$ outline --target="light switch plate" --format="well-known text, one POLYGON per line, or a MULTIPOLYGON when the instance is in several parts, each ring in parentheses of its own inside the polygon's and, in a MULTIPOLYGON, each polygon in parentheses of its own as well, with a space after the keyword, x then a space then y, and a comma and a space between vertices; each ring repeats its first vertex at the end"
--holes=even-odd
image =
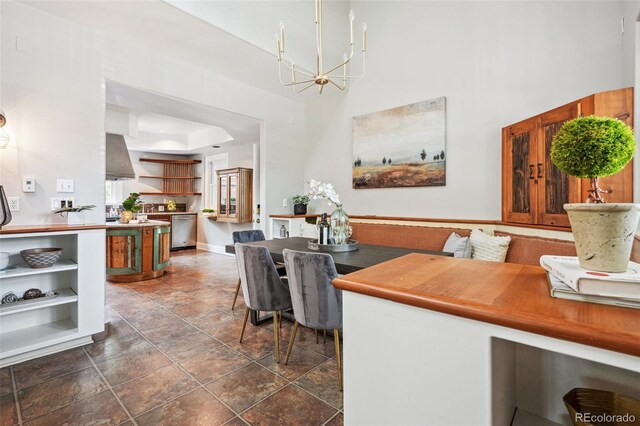
POLYGON ((20 198, 18 197, 7 197, 7 199, 9 206, 9 210, 13 212, 16 212, 20 210, 20 198))
POLYGON ((74 191, 74 182, 73 180, 61 179, 57 179, 57 183, 56 188, 58 193, 73 193, 74 191))
POLYGON ((22 191, 26 193, 31 193, 35 192, 36 185, 36 181, 35 178, 23 177, 23 182, 22 191))

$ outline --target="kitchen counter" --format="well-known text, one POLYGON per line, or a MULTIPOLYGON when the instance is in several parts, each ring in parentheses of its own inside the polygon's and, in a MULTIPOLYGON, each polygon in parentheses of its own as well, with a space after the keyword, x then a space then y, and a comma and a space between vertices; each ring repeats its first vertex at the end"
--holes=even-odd
POLYGON ((107 224, 106 239, 106 271, 108 280, 114 282, 128 282, 148 280, 162 276, 165 268, 169 265, 171 241, 170 223, 163 221, 149 221, 143 223, 131 224, 122 224, 118 223, 107 224))
POLYGON ((134 228, 151 227, 155 227, 170 226, 170 223, 165 221, 150 220, 146 222, 132 223, 125 224, 118 222, 108 222, 106 225, 107 229, 119 229, 134 228))
POLYGON ((196 215, 199 213, 195 212, 168 212, 164 211, 166 212, 161 212, 145 213, 143 213, 148 215, 146 216, 168 215, 196 215))

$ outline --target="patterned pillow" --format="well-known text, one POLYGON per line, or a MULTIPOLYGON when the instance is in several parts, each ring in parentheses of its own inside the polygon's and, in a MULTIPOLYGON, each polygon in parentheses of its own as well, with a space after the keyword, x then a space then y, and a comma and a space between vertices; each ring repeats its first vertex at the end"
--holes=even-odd
POLYGON ((472 251, 472 246, 469 240, 469 237, 462 237, 453 231, 445 243, 442 251, 446 252, 450 252, 454 254, 454 257, 461 258, 466 258, 471 259, 472 251))
POLYGON ((505 261, 511 239, 509 236, 491 236, 478 229, 474 229, 471 233, 470 239, 472 247, 472 258, 474 259, 501 262, 505 261))

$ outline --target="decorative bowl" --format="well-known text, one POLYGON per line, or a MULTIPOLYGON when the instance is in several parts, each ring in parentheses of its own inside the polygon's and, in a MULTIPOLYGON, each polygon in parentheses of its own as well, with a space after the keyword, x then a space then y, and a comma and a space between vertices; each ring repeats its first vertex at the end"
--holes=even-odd
POLYGON ((20 253, 25 262, 32 268, 46 268, 52 266, 60 257, 62 253, 62 248, 37 248, 33 249, 21 250, 20 253))

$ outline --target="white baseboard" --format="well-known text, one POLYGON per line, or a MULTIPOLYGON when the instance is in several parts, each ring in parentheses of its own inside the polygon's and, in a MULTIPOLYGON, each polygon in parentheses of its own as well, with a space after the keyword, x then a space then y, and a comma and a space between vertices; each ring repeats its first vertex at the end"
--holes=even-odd
POLYGON ((223 246, 219 246, 203 243, 198 242, 197 245, 197 249, 225 255, 233 256, 233 254, 226 253, 225 251, 225 247, 223 246))

